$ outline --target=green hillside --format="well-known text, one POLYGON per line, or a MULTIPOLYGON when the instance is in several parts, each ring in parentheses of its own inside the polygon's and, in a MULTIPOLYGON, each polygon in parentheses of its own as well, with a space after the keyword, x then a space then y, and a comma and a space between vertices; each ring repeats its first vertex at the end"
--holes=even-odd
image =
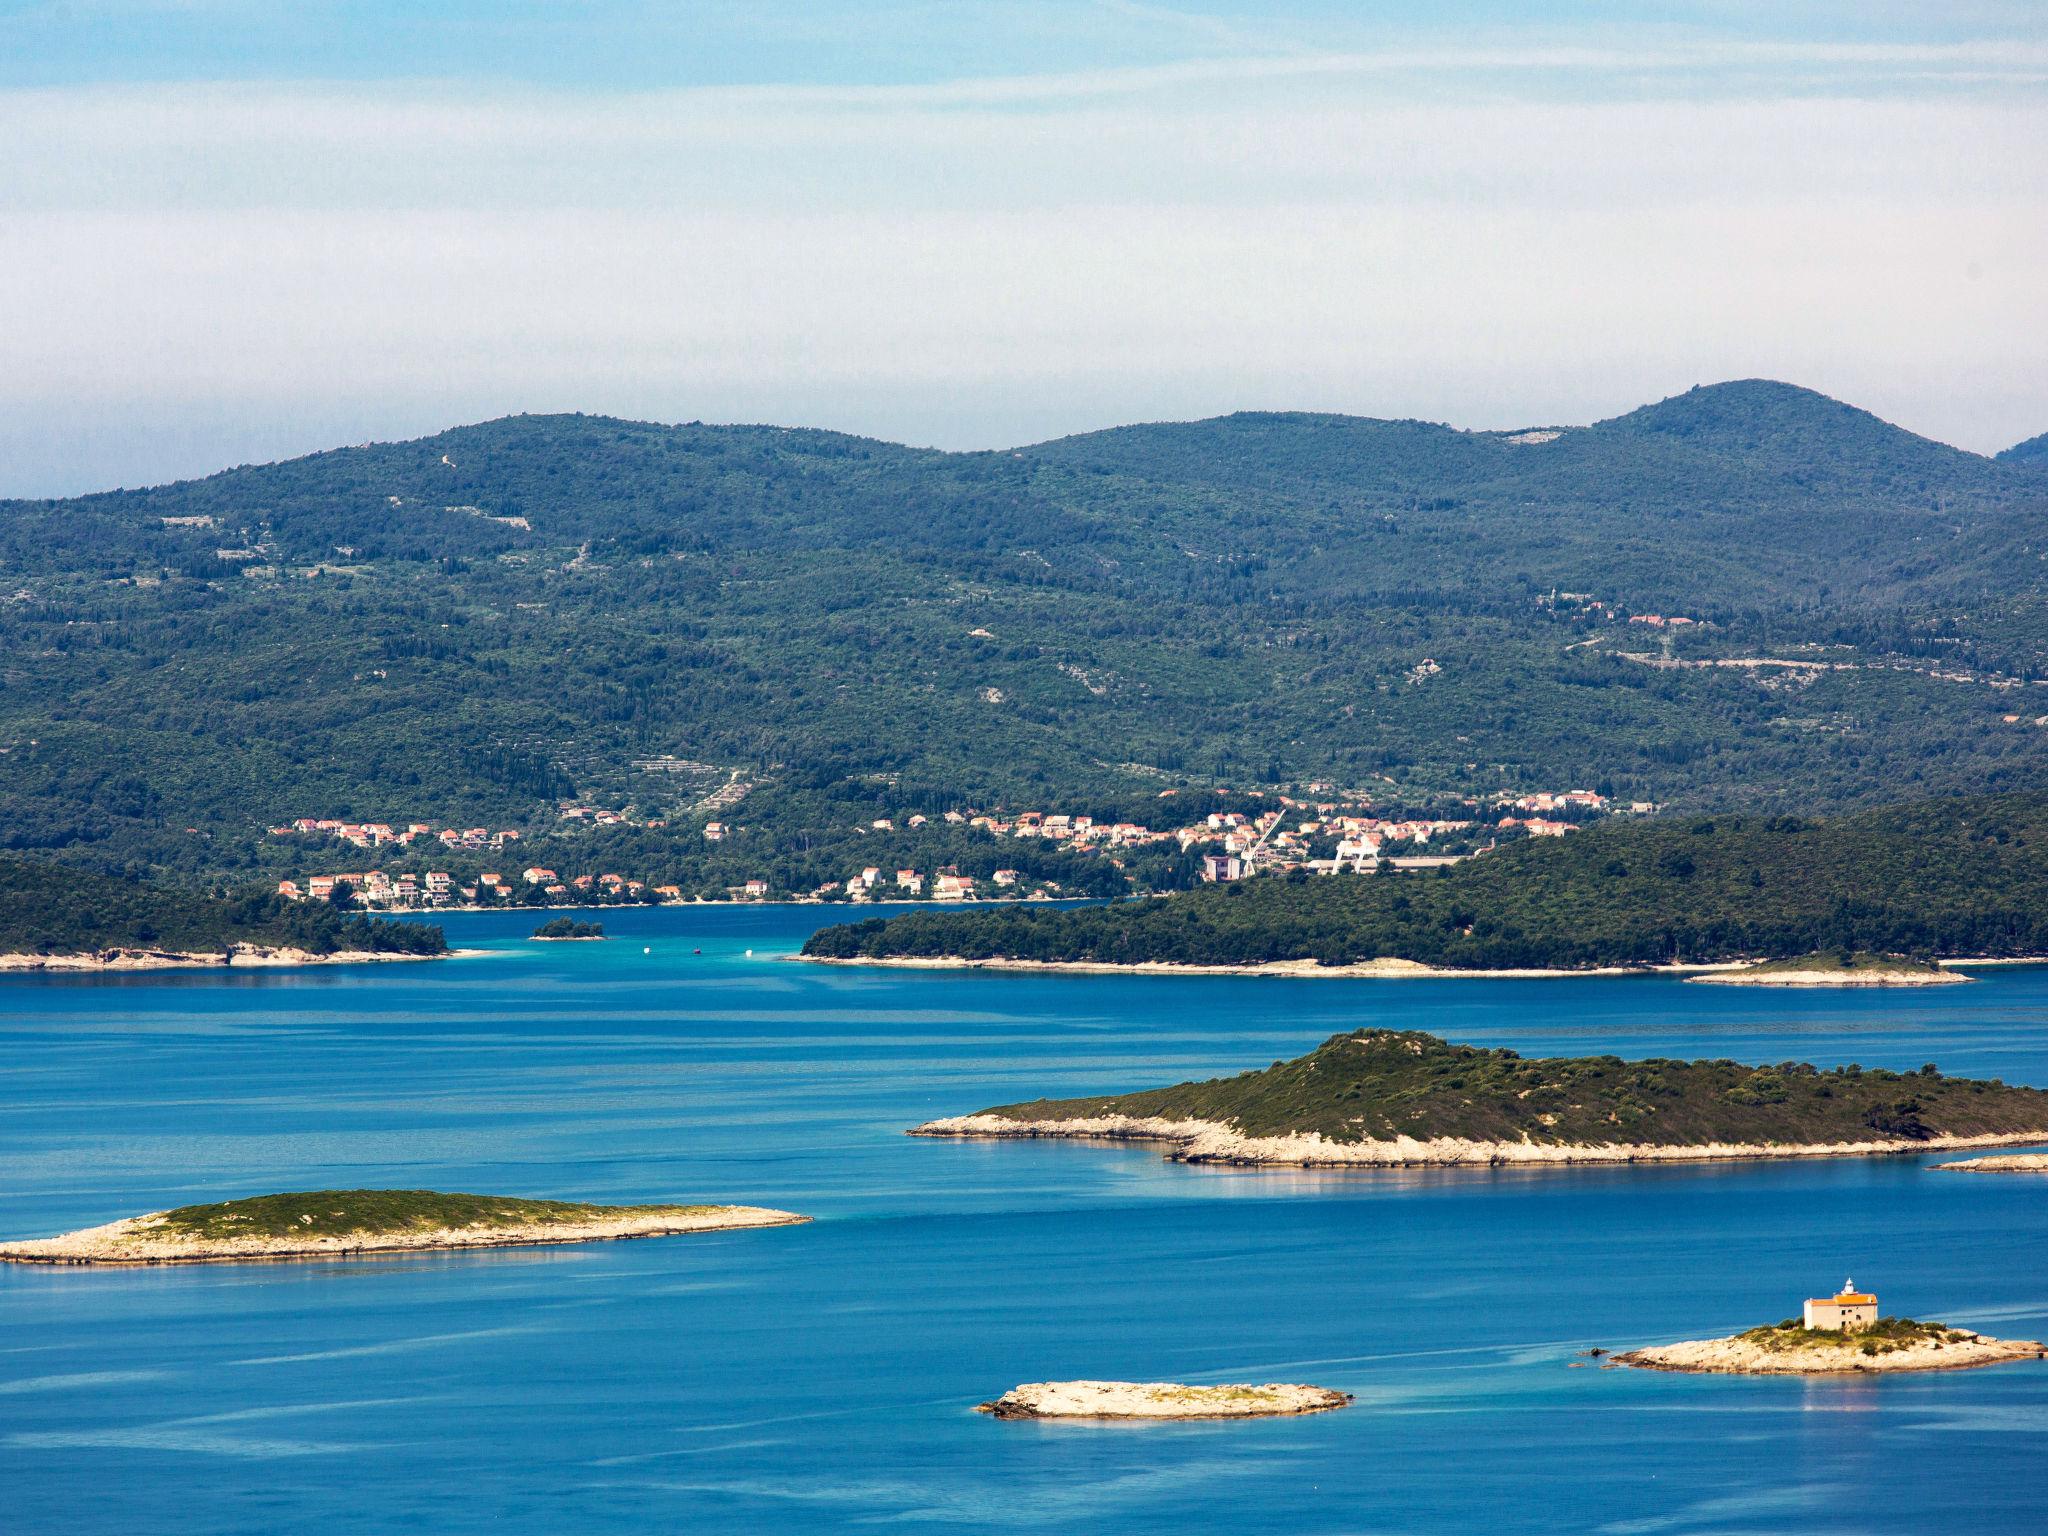
POLYGON ((1603 784, 1625 798, 1804 810, 1906 793, 1995 789, 2039 781, 2048 739, 2012 683, 2047 673, 2048 469, 1944 448, 1805 390, 1753 381, 1719 386, 1552 437, 1288 413, 1127 428, 1006 452, 945 454, 815 431, 526 416, 149 489, 0 507, 0 847, 224 878, 272 868, 259 828, 298 815, 550 826, 557 801, 584 795, 674 821, 672 876, 725 878, 695 835, 709 791, 736 777, 763 857, 807 849, 846 824, 814 808, 907 785, 937 804, 989 806, 1327 780, 1407 797, 1603 784), (1646 612, 1701 620, 1683 632, 1624 622, 1646 612), (1750 670, 1709 663, 1758 656, 1807 664, 1750 670))
POLYGON ((345 914, 326 902, 294 903, 259 894, 236 898, 198 896, 80 870, 0 855, 0 954, 72 955, 128 947, 197 954, 220 954, 237 943, 303 949, 320 955, 349 950, 438 955, 447 949, 440 927, 345 914))
POLYGON ((981 1113, 1018 1121, 1062 1121, 1115 1115, 1213 1122, 1255 1137, 1316 1134, 1337 1142, 1446 1137, 1554 1145, 1816 1144, 1888 1140, 1909 1144, 1937 1137, 2039 1132, 2048 1137, 2048 1090, 1942 1076, 1931 1064, 1914 1074, 1846 1067, 1823 1072, 1802 1062, 1752 1068, 1730 1061, 1624 1060, 1614 1057, 1524 1058, 1511 1050, 1454 1045, 1420 1032, 1365 1029, 1334 1036, 1309 1055, 1237 1076, 1131 1093, 1011 1104, 981 1113))
POLYGON ((824 929, 807 941, 804 953, 821 957, 944 956, 1120 963, 1251 964, 1302 958, 1337 964, 1390 956, 1453 968, 1574 967, 1797 956, 1820 950, 1955 956, 2048 955, 2048 792, 1934 802, 1813 821, 1757 816, 1672 817, 1604 824, 1560 839, 1529 839, 1436 873, 1270 878, 1216 885, 1168 898, 1066 910, 933 911, 824 929))
POLYGON ((2048 433, 2043 433, 2007 448, 1995 456, 2002 461, 2048 461, 2048 433))

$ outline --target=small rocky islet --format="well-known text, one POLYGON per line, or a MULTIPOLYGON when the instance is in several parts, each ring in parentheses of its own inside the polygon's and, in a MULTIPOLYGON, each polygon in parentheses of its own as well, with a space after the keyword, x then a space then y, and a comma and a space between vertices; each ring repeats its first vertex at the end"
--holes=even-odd
POLYGON ((1880 1315, 1877 1295, 1857 1290, 1852 1279, 1835 1295, 1806 1300, 1801 1315, 1723 1338, 1685 1341, 1633 1350, 1613 1356, 1613 1364, 1653 1370, 1697 1373, 1768 1375, 1826 1375, 1966 1369, 2014 1361, 2048 1359, 2048 1348, 2038 1341, 1997 1339, 1948 1324, 1880 1315))
POLYGON ((1966 984, 1971 978, 1934 960, 1863 952, 1851 952, 1769 960, 1732 968, 1700 973, 1687 978, 1693 984, 1801 988, 1909 988, 1966 984))
POLYGON ((1350 1394, 1310 1385, 1289 1383, 1197 1385, 1179 1383, 1077 1380, 1022 1384, 976 1409, 999 1419, 1041 1419, 1183 1421, 1298 1416, 1342 1408, 1354 1401, 1350 1394))
POLYGON ((0 1263, 119 1266, 325 1258, 615 1240, 798 1224, 810 1219, 791 1212, 751 1206, 703 1204, 611 1205, 431 1191, 358 1189, 291 1192, 149 1213, 53 1237, 0 1242, 0 1263))

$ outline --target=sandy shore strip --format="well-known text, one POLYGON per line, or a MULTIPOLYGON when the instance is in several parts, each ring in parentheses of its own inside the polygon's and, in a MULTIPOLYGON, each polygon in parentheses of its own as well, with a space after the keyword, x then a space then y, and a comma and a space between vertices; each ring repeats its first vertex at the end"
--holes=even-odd
POLYGON ((985 970, 1105 975, 1202 976, 1238 976, 1296 978, 1407 979, 1413 978, 1536 979, 1600 976, 1686 975, 1739 968, 1742 963, 1654 966, 1619 966, 1579 969, 1452 969, 1391 957, 1330 967, 1308 958, 1246 965, 1202 965, 1152 961, 1132 963, 1077 961, 1039 961, 1001 958, 969 959, 954 957, 840 957, 797 955, 788 957, 814 964, 942 970, 985 970))
POLYGON ((1968 984, 1972 978, 1951 969, 1922 973, 1901 972, 1893 973, 1873 972, 1866 974, 1822 969, 1752 972, 1740 970, 1693 975, 1686 979, 1692 984, 1801 988, 1904 988, 1968 984))
MULTIPOLYGON (((1244 964, 1188 964, 1165 962, 1038 961, 1000 957, 975 959, 953 956, 821 956, 793 954, 781 958, 821 965, 878 967, 918 970, 983 970, 1085 975, 1196 976, 1363 979, 1541 979, 1660 976, 1719 979, 1749 969, 1755 961, 1651 963, 1578 968, 1451 968, 1389 956, 1331 967, 1309 958, 1244 964)), ((1945 968, 2048 964, 2048 956, 1943 959, 1935 963, 1945 968)), ((1938 979, 1911 984, 1942 984, 1938 979)))
POLYGON ((285 967, 474 958, 490 951, 453 948, 439 953, 368 951, 339 951, 321 954, 300 949, 240 944, 225 952, 184 952, 125 947, 69 955, 15 954, 0 955, 0 972, 31 973, 90 973, 176 969, 285 967))
POLYGON ((1865 1356, 1852 1334, 1846 1344, 1777 1350, 1741 1337, 1688 1341, 1627 1352, 1612 1357, 1616 1364, 1654 1370, 1707 1373, 1786 1375, 1834 1375, 1964 1369, 2022 1360, 2048 1358, 2048 1348, 2038 1341, 1992 1339, 1967 1330, 1953 1330, 1963 1337, 1946 1341, 1924 1341, 1865 1356))
POLYGON ((158 1226, 166 1212, 154 1212, 55 1237, 0 1243, 0 1262, 55 1265, 120 1266, 342 1258, 366 1255, 581 1243, 802 1224, 811 1218, 781 1210, 748 1206, 655 1206, 588 1221, 470 1226, 412 1231, 296 1237, 201 1238, 159 1233, 158 1226))
POLYGON ((1222 1385, 1202 1386, 1157 1382, 1149 1383, 1081 1380, 1022 1384, 995 1400, 977 1405, 977 1411, 1002 1419, 1170 1420, 1205 1420, 1289 1416, 1323 1412, 1350 1405, 1351 1394, 1303 1384, 1222 1385))
POLYGON ((1986 1156, 1935 1165, 1936 1171, 1952 1171, 1986 1173, 2048 1173, 2048 1153, 2026 1153, 2020 1154, 1986 1156))
POLYGON ((1168 1160, 1194 1164, 1313 1167, 1436 1167, 1695 1162, 1779 1158, 1898 1156, 1955 1149, 2040 1143, 2044 1131, 1988 1134, 1982 1136, 1808 1144, 1552 1144, 1436 1138, 1338 1142, 1318 1134, 1253 1137, 1216 1122, 1111 1115, 1068 1120, 1022 1121, 994 1115, 978 1114, 934 1120, 910 1129, 907 1135, 964 1139, 1057 1139, 1169 1143, 1168 1160))

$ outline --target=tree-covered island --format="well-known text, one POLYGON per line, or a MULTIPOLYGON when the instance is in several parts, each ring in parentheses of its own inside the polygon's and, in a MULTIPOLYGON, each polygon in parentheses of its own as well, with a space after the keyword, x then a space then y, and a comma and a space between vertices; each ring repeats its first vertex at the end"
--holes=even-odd
POLYGON ((1562 1163, 1901 1153, 1928 1149, 2048 1140, 2048 1090, 1943 1076, 1931 1062, 1912 1074, 1849 1066, 1824 1071, 1804 1062, 1752 1067, 1727 1060, 1524 1058, 1514 1051, 1451 1044, 1421 1032, 1363 1029, 1333 1037, 1306 1056, 1240 1075, 1137 1092, 1013 1103, 917 1127, 912 1134, 953 1137, 1148 1140, 1170 1143, 1175 1161, 1312 1165, 1562 1163))
POLYGON ((1298 962, 1332 968, 1390 960, 1453 970, 1628 967, 1792 957, 1847 951, 1907 958, 2048 955, 2048 793, 1933 800, 1819 820, 1772 816, 1686 816, 1601 824, 1564 838, 1530 839, 1428 874, 1305 875, 1222 883, 1161 899, 1077 908, 924 912, 822 929, 803 946, 807 958, 843 961, 995 961, 1131 966, 1253 967, 1298 962))
POLYGON ((448 953, 441 927, 347 912, 331 903, 292 903, 267 894, 200 895, 79 869, 0 855, 0 969, 91 967, 134 968, 156 965, 242 963, 304 963, 339 957, 434 957, 448 953))

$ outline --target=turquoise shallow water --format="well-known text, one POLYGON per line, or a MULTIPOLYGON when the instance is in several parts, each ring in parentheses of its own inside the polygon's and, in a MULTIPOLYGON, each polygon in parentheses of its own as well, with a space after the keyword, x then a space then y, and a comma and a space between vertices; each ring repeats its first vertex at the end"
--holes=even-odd
POLYGON ((1576 1353, 1774 1321, 1850 1272, 1894 1310, 2031 1338, 2048 1335, 2048 1180, 1926 1174, 1923 1159, 1652 1169, 1343 1174, 1186 1170, 1141 1149, 916 1142, 899 1133, 919 1119, 1040 1093, 1085 1093, 1257 1066, 1368 1022, 1542 1053, 1700 1054, 1943 1069, 2048 1085, 2048 969, 2007 970, 1940 993, 1805 995, 1684 986, 1667 980, 1372 982, 1001 976, 824 969, 779 962, 819 917, 806 909, 733 909, 609 915, 610 945, 526 945, 531 918, 456 917, 450 937, 495 951, 476 961, 216 976, 0 980, 0 1233, 45 1234, 153 1207, 292 1187, 406 1185, 612 1199, 705 1198, 780 1204, 820 1218, 802 1229, 390 1261, 99 1273, 0 1268, 0 1530, 703 1531, 1226 1529, 1241 1532, 2040 1532, 2048 1527, 2048 1365, 1875 1381, 1770 1381, 1571 1368, 1576 1353), (970 1408, 1017 1381, 1070 1376, 1310 1380, 1357 1393, 1350 1411, 1265 1424, 1122 1427, 995 1424, 970 1408))

